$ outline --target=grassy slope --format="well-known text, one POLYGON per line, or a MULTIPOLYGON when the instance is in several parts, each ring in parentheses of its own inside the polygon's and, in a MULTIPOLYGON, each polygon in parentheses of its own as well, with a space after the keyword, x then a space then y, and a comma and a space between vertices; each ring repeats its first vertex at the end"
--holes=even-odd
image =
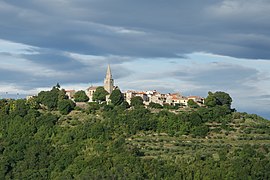
POLYGON ((209 125, 210 131, 206 137, 202 138, 187 136, 171 137, 165 133, 156 133, 148 132, 135 135, 127 139, 127 143, 133 146, 139 147, 144 153, 146 158, 152 157, 153 158, 158 158, 162 157, 167 159, 168 158, 188 158, 197 156, 212 156, 214 159, 219 160, 219 153, 225 150, 232 151, 236 148, 242 147, 247 144, 252 145, 265 147, 270 151, 270 122, 259 118, 258 119, 246 118, 242 118, 240 119, 233 119, 232 122, 227 125, 224 130, 222 127, 222 123, 206 123, 208 127, 209 125))
MULTIPOLYGON (((237 118, 237 117, 225 126, 220 123, 212 122, 214 123, 206 123, 210 130, 208 134, 205 138, 201 138, 189 136, 184 136, 172 137, 165 133, 147 132, 140 132, 130 137, 126 138, 126 145, 139 148, 144 154, 143 158, 156 158, 173 159, 186 158, 191 159, 197 156, 203 157, 206 156, 210 156, 219 161, 222 151, 233 151, 237 148, 240 148, 247 144, 254 145, 261 147, 267 148, 267 151, 270 151, 270 122, 261 118, 256 116, 252 117, 248 116, 243 117, 237 118)), ((102 121, 103 119, 98 115, 88 115, 79 111, 74 111, 68 115, 60 117, 58 124, 61 128, 68 129, 74 127, 87 121, 102 121)))

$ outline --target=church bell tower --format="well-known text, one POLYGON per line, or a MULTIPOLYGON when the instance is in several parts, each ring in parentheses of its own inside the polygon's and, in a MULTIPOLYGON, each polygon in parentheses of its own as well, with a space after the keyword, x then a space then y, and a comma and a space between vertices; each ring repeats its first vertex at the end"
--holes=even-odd
POLYGON ((114 80, 112 79, 112 75, 110 67, 110 65, 108 65, 106 76, 104 80, 104 89, 110 94, 112 93, 114 86, 114 80))

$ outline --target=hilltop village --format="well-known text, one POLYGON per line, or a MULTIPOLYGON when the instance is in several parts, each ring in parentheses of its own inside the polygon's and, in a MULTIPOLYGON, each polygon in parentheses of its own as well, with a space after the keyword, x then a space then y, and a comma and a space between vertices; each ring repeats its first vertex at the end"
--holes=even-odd
POLYGON ((51 90, 39 92, 37 96, 28 99, 8 100, 4 99, 0 100, 0 179, 152 179, 238 179, 239 174, 245 179, 270 179, 270 122, 254 114, 242 113, 230 108, 232 100, 229 94, 222 92, 209 92, 207 98, 191 97, 184 97, 179 94, 162 94, 155 91, 138 92, 134 91, 128 91, 123 94, 115 84, 109 66, 103 86, 94 87, 92 86, 85 91, 66 91, 57 84, 51 90))
MULTIPOLYGON (((149 91, 139 91, 129 90, 125 92, 123 92, 123 95, 125 99, 125 101, 131 104, 131 99, 134 97, 141 97, 145 106, 147 106, 151 103, 155 103, 161 105, 161 106, 168 105, 186 107, 188 106, 188 101, 191 100, 193 101, 201 107, 204 103, 204 98, 197 96, 190 96, 186 97, 182 95, 179 93, 173 93, 163 94, 155 90, 149 91)), ((103 87, 109 93, 106 97, 106 101, 108 102, 110 101, 109 97, 113 90, 117 89, 120 87, 114 85, 114 79, 113 79, 111 70, 110 65, 108 65, 103 87)), ((93 102, 93 96, 99 86, 91 86, 85 90, 86 95, 89 97, 89 102, 93 102)), ((76 92, 75 90, 65 90, 66 94, 69 98, 69 99, 74 100, 74 96, 76 92)))

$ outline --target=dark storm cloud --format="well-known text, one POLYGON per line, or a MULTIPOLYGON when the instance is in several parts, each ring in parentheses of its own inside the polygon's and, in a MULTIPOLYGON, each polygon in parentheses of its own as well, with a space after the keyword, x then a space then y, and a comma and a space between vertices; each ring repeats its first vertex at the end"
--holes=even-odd
POLYGON ((230 0, 182 1, 178 1, 174 0, 169 2, 160 0, 154 1, 148 1, 114 0, 109 2, 102 0, 50 1, 3 1, 0 5, 0 28, 0 38, 7 39, 40 47, 50 48, 86 54, 94 54, 98 55, 109 54, 145 57, 171 57, 177 54, 183 54, 201 51, 236 57, 262 59, 270 58, 270 52, 267 50, 270 44, 269 35, 270 24, 267 20, 269 17, 270 2, 265 0, 238 0, 234 1, 230 0))

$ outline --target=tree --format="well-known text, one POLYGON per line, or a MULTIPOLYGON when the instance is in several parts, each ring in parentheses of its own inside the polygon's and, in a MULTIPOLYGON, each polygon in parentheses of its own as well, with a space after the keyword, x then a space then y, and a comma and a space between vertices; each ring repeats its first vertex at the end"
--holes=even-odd
POLYGON ((68 95, 67 97, 66 93, 64 89, 61 89, 58 94, 58 98, 59 100, 68 99, 68 95))
POLYGON ((210 92, 208 92, 208 95, 206 99, 205 100, 205 105, 209 107, 214 107, 218 105, 221 106, 228 106, 226 107, 231 108, 232 99, 229 94, 224 92, 218 91, 214 93, 210 92))
POLYGON ((193 108, 198 108, 199 106, 193 99, 189 99, 187 103, 188 105, 188 107, 193 108))
POLYGON ((219 92, 215 92, 214 95, 218 102, 218 106, 219 105, 223 106, 224 105, 230 108, 231 107, 232 99, 228 93, 217 91, 219 92))
POLYGON ((36 122, 37 122, 36 126, 38 127, 45 126, 46 128, 50 127, 49 128, 54 126, 56 123, 58 119, 59 118, 55 115, 51 113, 45 113, 47 114, 43 114, 37 118, 36 122))
POLYGON ((126 101, 122 101, 124 102, 120 105, 125 109, 126 109, 130 107, 129 103, 126 101))
POLYGON ((75 102, 88 102, 89 101, 89 97, 86 95, 85 91, 81 90, 82 91, 78 91, 74 94, 75 102))
POLYGON ((203 123, 201 118, 199 114, 196 112, 190 112, 188 117, 189 121, 190 122, 192 126, 198 126, 202 124, 203 123))
POLYGON ((132 97, 131 100, 131 106, 138 107, 139 106, 143 106, 143 99, 139 96, 134 96, 136 97, 132 97))
POLYGON ((0 113, 7 114, 8 114, 9 110, 9 104, 7 100, 3 99, 1 99, 0 102, 0 113))
POLYGON ((74 109, 75 105, 75 104, 72 100, 62 99, 64 100, 60 100, 58 103, 58 110, 59 110, 61 114, 65 115, 72 111, 74 109))
POLYGON ((46 106, 49 110, 53 110, 57 108, 58 99, 59 93, 60 90, 58 88, 54 87, 53 86, 52 90, 48 91, 41 91, 38 95, 37 101, 42 104, 46 106))
POLYGON ((59 89, 61 88, 59 87, 61 87, 59 83, 58 83, 53 87, 59 89))
POLYGON ((18 115, 22 117, 25 117, 23 116, 27 115, 28 109, 29 111, 29 107, 26 103, 26 100, 20 99, 17 100, 13 102, 11 102, 11 107, 12 105, 11 112, 12 112, 16 115, 18 115))
POLYGON ((122 93, 119 89, 114 89, 116 90, 113 90, 109 98, 110 99, 112 104, 116 106, 121 105, 124 101, 124 97, 122 93))
POLYGON ((149 104, 150 109, 151 108, 158 109, 162 109, 163 107, 163 106, 157 103, 151 102, 149 104))
POLYGON ((163 106, 164 109, 178 109, 180 105, 178 104, 172 105, 165 103, 163 106))
POLYGON ((208 126, 204 125, 199 125, 201 126, 197 126, 192 129, 192 134, 196 135, 194 136, 205 137, 208 133, 209 129, 208 126))
POLYGON ((105 88, 101 86, 97 88, 93 95, 93 101, 99 102, 106 101, 106 97, 109 93, 104 89, 105 88))
POLYGON ((86 111, 86 112, 92 114, 90 113, 95 114, 96 111, 100 109, 100 104, 96 102, 90 102, 88 103, 88 107, 86 111))
POLYGON ((31 109, 39 109, 40 107, 39 103, 37 101, 37 97, 33 97, 29 99, 28 99, 26 103, 31 109))
POLYGON ((115 110, 119 113, 121 114, 122 112, 129 108, 130 108, 130 106, 128 102, 127 101, 123 101, 120 105, 114 108, 114 110, 115 110))
POLYGON ((208 95, 206 99, 205 100, 204 104, 209 107, 215 107, 217 104, 218 103, 216 98, 212 92, 208 92, 208 95))

